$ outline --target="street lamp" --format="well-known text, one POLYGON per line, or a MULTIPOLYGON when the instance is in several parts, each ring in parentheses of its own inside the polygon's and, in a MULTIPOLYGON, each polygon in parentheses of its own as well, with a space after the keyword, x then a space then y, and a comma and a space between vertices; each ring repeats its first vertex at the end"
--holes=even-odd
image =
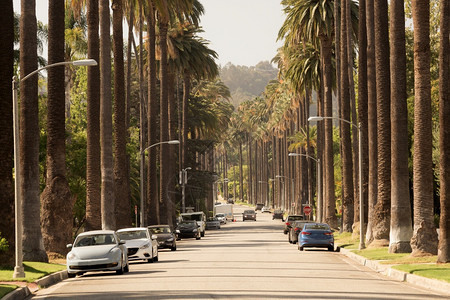
POLYGON ((19 129, 19 119, 18 98, 17 91, 20 85, 20 83, 41 71, 52 67, 64 65, 85 66, 94 66, 98 63, 93 59, 85 59, 83 60, 60 62, 51 64, 36 70, 28 74, 21 79, 18 79, 15 75, 12 79, 13 101, 13 127, 14 149, 14 166, 15 188, 15 266, 13 274, 13 278, 21 278, 25 277, 23 265, 22 242, 22 213, 21 209, 22 205, 22 200, 20 192, 21 181, 20 166, 19 129))
POLYGON ((170 140, 168 141, 164 141, 153 144, 140 151, 140 223, 141 227, 144 226, 144 167, 145 155, 145 151, 153 147, 163 144, 172 144, 170 145, 179 144, 179 140, 170 140))
MULTIPOLYGON (((311 156, 305 154, 295 153, 289 153, 288 156, 292 157, 299 156, 303 156, 311 159, 317 162, 317 211, 318 221, 321 222, 322 220, 322 194, 321 173, 321 162, 319 158, 315 158, 311 156)), ((309 199, 309 203, 311 206, 311 199, 309 199)))
POLYGON ((359 175, 359 192, 360 214, 360 241, 359 248, 360 250, 365 248, 364 235, 364 204, 363 200, 362 181, 362 151, 361 128, 361 124, 358 126, 352 122, 338 117, 328 117, 315 116, 307 118, 309 122, 317 121, 321 121, 325 119, 336 119, 347 123, 357 128, 358 132, 358 149, 359 153, 358 157, 359 161, 358 163, 359 167, 358 177, 359 175))
POLYGON ((191 167, 187 167, 187 168, 181 170, 180 172, 180 176, 179 180, 181 185, 182 185, 182 213, 185 213, 186 208, 185 203, 185 186, 187 182, 187 170, 193 169, 191 167))

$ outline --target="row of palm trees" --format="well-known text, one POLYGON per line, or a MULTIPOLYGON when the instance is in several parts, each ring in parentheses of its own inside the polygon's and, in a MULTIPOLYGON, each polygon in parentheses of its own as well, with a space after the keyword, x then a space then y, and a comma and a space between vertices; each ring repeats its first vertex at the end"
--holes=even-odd
POLYGON ((235 115, 229 135, 234 139, 230 142, 224 142, 225 149, 233 149, 233 144, 246 145, 248 174, 246 179, 240 186, 249 202, 256 203, 267 197, 267 191, 273 191, 271 203, 279 207, 295 202, 298 213, 302 203, 313 203, 314 168, 320 166, 307 156, 320 159, 323 188, 323 206, 316 202, 315 218, 345 231, 358 233, 359 229, 359 188, 362 190, 365 219, 364 232, 368 246, 389 246, 389 252, 411 252, 414 256, 438 254, 438 262, 449 262, 449 212, 450 204, 448 190, 449 135, 447 106, 449 101, 449 1, 372 1, 282 0, 287 18, 279 32, 279 37, 284 43, 274 60, 279 66, 279 79, 268 84, 263 96, 241 104, 235 115), (362 187, 358 183, 358 139, 362 140, 362 187), (439 135, 439 158, 433 161, 433 128, 439 135), (307 119, 314 115, 337 118, 345 121, 327 119, 312 125, 307 119), (438 178, 440 206, 434 204, 434 175, 438 178), (439 245, 434 219, 435 211, 440 212, 440 232, 439 245), (291 150, 303 155, 293 160, 287 157, 291 150), (430 18, 437 11, 441 18, 430 24, 430 18), (430 37, 441 46, 438 50, 431 47, 430 37), (412 17, 413 27, 407 27, 406 16, 412 17), (432 85, 440 91, 432 95, 432 85), (288 199, 294 189, 295 199, 288 199), (340 213, 343 223, 337 224, 340 213), (432 60, 438 64, 438 68, 431 64, 432 60), (432 113, 432 106, 439 108, 432 113), (436 30, 430 33, 430 26, 436 30), (355 130, 361 128, 361 135, 355 130))
MULTIPOLYGON (((133 210, 130 171, 132 158, 141 156, 129 152, 131 125, 138 123, 141 151, 151 145, 170 140, 180 140, 180 148, 163 143, 158 147, 149 148, 145 187, 146 201, 144 207, 146 216, 141 225, 164 223, 173 224, 180 201, 175 192, 178 170, 191 166, 198 174, 212 172, 212 156, 214 143, 227 124, 233 107, 228 103, 229 91, 217 78, 218 67, 214 60, 218 56, 199 35, 199 19, 203 11, 202 3, 192 0, 165 0, 139 1, 112 0, 61 1, 49 0, 48 64, 86 56, 99 62, 99 67, 88 67, 86 95, 86 142, 85 211, 84 230, 113 229, 132 226, 133 210), (123 19, 128 23, 129 40, 124 50, 123 19), (139 112, 132 114, 136 106, 139 112)), ((71 115, 69 97, 76 73, 59 66, 48 70, 46 128, 39 129, 38 77, 34 76, 20 83, 20 148, 23 154, 20 167, 24 182, 20 188, 23 201, 23 259, 34 261, 48 261, 48 253, 66 254, 66 244, 72 240, 74 223, 73 212, 74 203, 79 201, 70 188, 66 162, 67 117, 74 118, 81 114, 71 115), (46 163, 39 165, 39 138, 41 130, 46 133, 46 163), (40 169, 45 169, 45 189, 40 191, 40 169)), ((3 143, 0 203, 2 204, 0 231, 10 245, 8 253, 1 253, 0 263, 11 263, 14 249, 14 206, 12 154, 12 105, 11 80, 14 70, 14 17, 12 1, 8 1, 1 14, 5 24, 2 28, 1 88, 3 143)), ((37 69, 37 52, 36 1, 22 0, 21 4, 20 27, 20 78, 37 69)))

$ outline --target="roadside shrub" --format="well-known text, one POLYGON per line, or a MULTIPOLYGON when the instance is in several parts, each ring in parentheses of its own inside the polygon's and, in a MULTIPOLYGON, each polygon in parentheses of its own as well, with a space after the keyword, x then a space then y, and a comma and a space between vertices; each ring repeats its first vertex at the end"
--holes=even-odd
POLYGON ((0 234, 0 252, 2 252, 7 251, 9 247, 8 243, 6 239, 1 237, 1 231, 0 234))

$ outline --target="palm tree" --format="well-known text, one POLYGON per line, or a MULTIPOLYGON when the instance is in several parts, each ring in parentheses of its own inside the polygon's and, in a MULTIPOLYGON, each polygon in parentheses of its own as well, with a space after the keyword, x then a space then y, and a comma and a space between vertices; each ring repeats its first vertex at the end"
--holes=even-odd
POLYGON ((127 143, 127 117, 125 99, 125 81, 124 66, 123 43, 123 30, 122 26, 123 18, 123 13, 122 0, 112 0, 113 20, 113 42, 114 62, 114 135, 114 176, 115 208, 116 228, 122 228, 131 226, 129 178, 128 174, 129 166, 126 149, 127 143))
POLYGON ((111 51, 110 28, 110 19, 109 0, 100 0, 99 10, 100 16, 100 82, 100 117, 101 167, 101 217, 103 229, 116 229, 115 206, 114 170, 113 153, 113 137, 112 114, 111 79, 111 51))
POLYGON ((0 14, 0 18, 4 21, 0 29, 0 36, 2 40, 0 44, 0 64, 2 67, 0 70, 0 129, 2 133, 0 140, 1 147, 0 152, 0 188, 0 205, 2 209, 0 213, 0 235, 7 240, 10 246, 8 250, 0 253, 0 260, 8 265, 13 265, 14 251, 14 196, 12 172, 13 164, 13 121, 12 98, 11 80, 13 75, 14 53, 14 23, 13 0, 4 1, 0 14))
POLYGON ((439 119, 440 125, 440 201, 441 205, 440 228, 440 235, 438 255, 438 262, 442 263, 446 263, 450 262, 450 176, 450 154, 447 146, 450 140, 450 111, 450 86, 447 84, 450 80, 450 42, 448 38, 450 31, 450 1, 441 0, 440 3, 441 16, 440 14, 440 46, 439 57, 440 73, 439 85, 440 97, 439 95, 440 111, 439 119))
POLYGON ((390 211, 391 205, 390 201, 391 193, 391 178, 390 173, 391 159, 390 116, 390 75, 388 23, 388 5, 386 0, 375 1, 374 8, 375 32, 375 42, 377 46, 375 50, 376 64, 376 76, 377 110, 378 160, 378 195, 377 202, 374 209, 373 221, 373 227, 372 227, 374 242, 387 246, 389 242, 390 211))
POLYGON ((432 145, 432 141, 431 106, 430 60, 430 14, 429 1, 418 1, 414 0, 412 3, 412 10, 414 30, 414 86, 415 90, 414 105, 414 141, 413 174, 414 188, 413 186, 414 198, 414 232, 411 241, 412 255, 417 256, 433 254, 437 254, 438 239, 436 230, 434 225, 433 188, 432 145))
MULTIPOLYGON (((46 185, 41 197, 41 222, 44 246, 47 251, 55 252, 64 255, 68 251, 66 246, 72 239, 72 218, 63 218, 59 217, 72 215, 73 201, 66 176, 65 117, 65 102, 60 100, 65 98, 65 71, 63 66, 48 69, 47 140, 47 164, 46 185)), ((64 42, 65 26, 64 17, 65 5, 63 1, 53 0, 49 0, 49 27, 48 60, 50 64, 64 61, 64 42)))
MULTIPOLYGON (((88 68, 87 95, 87 155, 86 178, 86 217, 85 230, 102 229, 102 217, 101 203, 103 203, 103 194, 107 193, 112 189, 103 190, 104 181, 101 179, 100 166, 101 161, 100 157, 100 68, 92 66, 88 68), (102 194, 100 190, 100 186, 102 186, 102 194)), ((100 42, 99 37, 99 0, 87 0, 87 7, 88 37, 88 57, 99 61, 100 56, 99 51, 100 42)), ((104 65, 101 69, 104 70, 104 65)))
POLYGON ((377 105, 376 101, 377 97, 376 87, 375 56, 375 36, 374 13, 374 0, 366 0, 366 17, 367 39, 367 84, 368 96, 367 105, 368 109, 367 118, 368 124, 367 128, 368 146, 368 196, 367 200, 368 206, 368 221, 366 235, 366 241, 370 243, 373 239, 372 229, 374 224, 373 217, 375 211, 374 208, 377 201, 378 191, 378 183, 377 179, 378 173, 378 162, 377 149, 378 145, 377 140, 377 105))
POLYGON ((391 137, 392 144, 391 147, 392 158, 391 165, 391 216, 389 253, 400 253, 411 252, 410 241, 412 234, 411 209, 409 193, 408 144, 407 126, 408 124, 406 90, 406 63, 405 30, 404 1, 395 0, 391 0, 390 5, 391 16, 390 25, 391 57, 391 137))
MULTIPOLYGON (((23 259, 29 261, 40 261, 47 262, 48 258, 43 245, 40 223, 39 174, 39 131, 38 108, 38 88, 37 75, 35 75, 20 84, 20 142, 21 162, 20 171, 23 179, 20 189, 22 196, 22 210, 23 208, 22 218, 27 221, 23 223, 23 259)), ((35 0, 21 0, 21 7, 20 32, 20 77, 22 78, 37 69, 37 28, 35 10, 36 5, 35 0)))

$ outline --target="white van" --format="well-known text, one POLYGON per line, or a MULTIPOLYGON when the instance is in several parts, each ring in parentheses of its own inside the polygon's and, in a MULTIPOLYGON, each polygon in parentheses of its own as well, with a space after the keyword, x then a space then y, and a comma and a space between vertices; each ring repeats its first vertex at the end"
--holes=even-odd
POLYGON ((182 221, 189 220, 195 220, 200 226, 201 236, 203 237, 205 236, 206 224, 206 214, 205 216, 204 212, 193 212, 191 213, 184 213, 180 214, 181 219, 182 221))

